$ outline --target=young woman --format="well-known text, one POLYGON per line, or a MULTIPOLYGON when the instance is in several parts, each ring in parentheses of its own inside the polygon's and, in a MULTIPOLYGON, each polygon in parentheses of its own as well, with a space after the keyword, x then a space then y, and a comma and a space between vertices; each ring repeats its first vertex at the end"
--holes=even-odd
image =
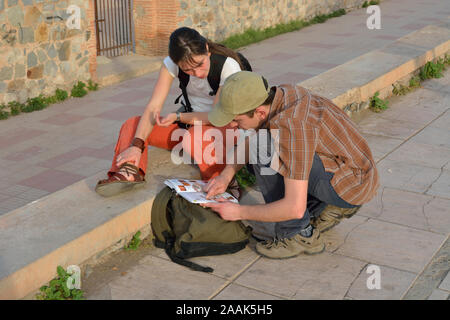
MULTIPOLYGON (((100 180, 96 187, 96 192, 103 196, 112 196, 145 182, 144 178, 147 165, 147 149, 148 145, 154 146, 170 150, 181 141, 172 141, 171 136, 173 131, 179 128, 179 123, 192 124, 196 121, 202 121, 201 136, 195 136, 193 126, 188 131, 191 139, 183 139, 183 149, 194 158, 198 164, 202 179, 208 180, 218 175, 225 166, 225 162, 208 164, 198 155, 191 152, 195 143, 199 143, 203 136, 203 131, 213 128, 209 124, 207 115, 218 100, 221 87, 228 76, 244 68, 238 55, 232 50, 208 40, 193 29, 183 27, 176 30, 171 34, 169 42, 169 56, 165 58, 150 100, 142 116, 129 118, 122 126, 119 135, 111 168, 108 173, 108 179, 100 180), (174 78, 178 77, 180 70, 189 76, 189 81, 186 87, 188 102, 182 101, 191 105, 192 112, 180 113, 170 113, 164 117, 160 117, 160 112, 167 97, 174 78), (211 95, 212 89, 207 78, 210 71, 212 54, 226 57, 220 76, 219 88, 216 95, 211 95)), ((202 141, 202 152, 212 141, 202 141)), ((225 133, 226 127, 218 129, 225 133)), ((225 156, 226 152, 221 152, 225 156)))

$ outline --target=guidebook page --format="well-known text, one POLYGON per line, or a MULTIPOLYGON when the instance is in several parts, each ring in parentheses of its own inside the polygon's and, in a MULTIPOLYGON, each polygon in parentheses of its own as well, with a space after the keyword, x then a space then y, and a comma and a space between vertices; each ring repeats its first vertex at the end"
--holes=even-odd
POLYGON ((217 195, 211 199, 206 199, 207 194, 203 191, 203 187, 206 186, 207 182, 202 180, 173 179, 172 179, 165 180, 165 184, 177 192, 181 196, 190 202, 198 204, 204 203, 219 202, 215 200, 222 198, 227 201, 231 201, 238 204, 238 200, 233 196, 227 192, 217 195))

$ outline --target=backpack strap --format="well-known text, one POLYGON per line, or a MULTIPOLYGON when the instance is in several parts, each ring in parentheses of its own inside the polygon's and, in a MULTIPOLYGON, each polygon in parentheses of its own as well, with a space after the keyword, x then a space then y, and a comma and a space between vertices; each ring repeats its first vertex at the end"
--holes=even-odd
POLYGON ((184 72, 179 67, 178 79, 179 77, 179 88, 181 89, 182 93, 175 101, 175 105, 176 104, 180 101, 181 96, 183 96, 184 100, 184 104, 182 101, 181 103, 184 107, 185 108, 185 112, 192 112, 193 110, 189 101, 187 93, 187 89, 186 89, 189 82, 189 75, 184 72))
POLYGON ((212 90, 209 94, 210 96, 214 96, 217 92, 220 84, 220 80, 223 67, 224 64, 227 58, 227 57, 222 55, 216 54, 211 54, 210 59, 210 69, 207 78, 212 90))

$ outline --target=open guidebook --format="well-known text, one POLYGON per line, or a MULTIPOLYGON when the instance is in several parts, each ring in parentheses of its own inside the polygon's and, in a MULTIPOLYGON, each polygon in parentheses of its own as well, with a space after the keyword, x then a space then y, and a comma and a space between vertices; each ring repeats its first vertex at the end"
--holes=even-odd
POLYGON ((174 179, 167 179, 164 183, 172 189, 174 190, 181 196, 187 200, 192 203, 199 204, 204 203, 219 202, 214 199, 224 198, 224 199, 238 204, 238 200, 232 195, 226 192, 215 196, 213 199, 206 199, 207 192, 203 192, 203 187, 206 186, 207 182, 202 180, 175 179, 174 179))

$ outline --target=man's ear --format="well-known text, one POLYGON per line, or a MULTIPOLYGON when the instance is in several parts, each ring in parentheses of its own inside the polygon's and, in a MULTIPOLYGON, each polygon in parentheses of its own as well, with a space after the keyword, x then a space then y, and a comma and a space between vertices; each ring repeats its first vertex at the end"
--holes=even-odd
POLYGON ((261 121, 266 119, 268 115, 268 111, 266 107, 263 104, 255 109, 255 113, 257 114, 261 121))

